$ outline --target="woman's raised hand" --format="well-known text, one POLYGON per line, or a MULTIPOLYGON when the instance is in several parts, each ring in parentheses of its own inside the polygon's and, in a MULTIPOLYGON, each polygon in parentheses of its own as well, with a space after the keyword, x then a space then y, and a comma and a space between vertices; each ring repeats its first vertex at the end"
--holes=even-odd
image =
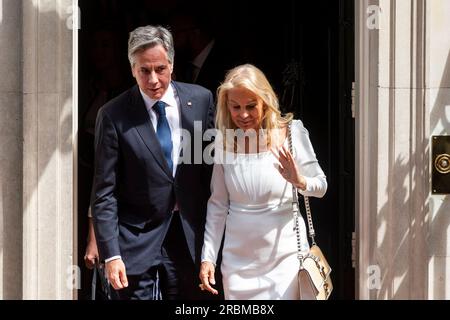
POLYGON ((273 154, 278 161, 278 165, 277 169, 283 177, 286 180, 292 184, 297 188, 302 190, 306 190, 306 179, 300 173, 296 162, 290 151, 284 146, 280 147, 282 148, 276 147, 278 148, 270 148, 273 154))

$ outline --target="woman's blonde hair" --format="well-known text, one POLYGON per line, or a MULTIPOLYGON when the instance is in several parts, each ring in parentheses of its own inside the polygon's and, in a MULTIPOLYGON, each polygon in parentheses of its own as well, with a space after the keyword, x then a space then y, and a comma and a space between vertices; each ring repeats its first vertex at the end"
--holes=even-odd
POLYGON ((292 112, 282 116, 279 107, 279 101, 273 89, 268 80, 262 71, 253 65, 249 64, 245 64, 236 67, 228 71, 223 82, 217 89, 217 103, 216 126, 224 136, 227 129, 237 129, 236 125, 232 121, 230 113, 227 107, 228 94, 229 90, 237 87, 246 89, 252 92, 263 101, 263 108, 264 112, 261 126, 267 133, 267 146, 271 148, 271 134, 274 129, 277 129, 289 123, 293 117, 292 112))

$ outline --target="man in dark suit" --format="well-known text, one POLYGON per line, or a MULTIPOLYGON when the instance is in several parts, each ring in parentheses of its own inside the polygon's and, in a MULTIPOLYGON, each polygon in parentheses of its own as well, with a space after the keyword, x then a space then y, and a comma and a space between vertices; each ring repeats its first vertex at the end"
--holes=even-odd
POLYGON ((165 28, 158 26, 139 27, 129 34, 128 52, 132 73, 138 84, 102 106, 97 116, 95 138, 95 170, 91 202, 96 239, 101 260, 105 261, 106 274, 118 299, 153 299, 160 289, 163 299, 194 299, 203 297, 198 287, 197 268, 200 264, 200 258, 211 171, 211 167, 200 161, 193 162, 200 157, 194 153, 203 152, 205 145, 200 141, 194 141, 195 137, 202 136, 203 131, 214 126, 214 106, 212 93, 201 86, 171 81, 174 61, 174 47, 171 33, 165 28), (180 157, 184 161, 178 164, 180 157))

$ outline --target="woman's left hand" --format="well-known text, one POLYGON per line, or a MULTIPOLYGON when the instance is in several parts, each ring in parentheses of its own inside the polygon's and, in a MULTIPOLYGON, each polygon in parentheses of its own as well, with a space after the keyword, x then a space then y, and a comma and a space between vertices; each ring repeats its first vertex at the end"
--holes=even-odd
POLYGON ((306 179, 300 173, 296 162, 289 150, 284 146, 280 148, 272 149, 271 150, 275 157, 278 161, 278 170, 285 180, 286 180, 292 184, 296 187, 302 190, 306 190, 306 179))

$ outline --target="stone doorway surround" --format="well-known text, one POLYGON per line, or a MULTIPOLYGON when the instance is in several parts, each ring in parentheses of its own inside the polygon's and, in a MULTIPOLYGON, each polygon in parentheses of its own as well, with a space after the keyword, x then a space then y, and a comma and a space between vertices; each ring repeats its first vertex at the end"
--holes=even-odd
POLYGON ((450 134, 450 36, 450 2, 443 0, 420 0, 416 1, 386 0, 365 0, 356 2, 356 114, 356 170, 357 280, 357 299, 450 299, 448 228, 450 224, 450 201, 448 196, 431 196, 430 171, 430 136, 436 134, 450 134))
POLYGON ((77 36, 72 25, 73 15, 77 13, 77 1, 67 0, 1 0, 0 37, 2 52, 0 59, 0 72, 2 76, 0 83, 1 136, 0 207, 0 233, 2 237, 0 244, 0 299, 76 299, 76 264, 75 258, 76 202, 76 175, 74 161, 76 154, 76 117, 72 116, 77 114, 76 89, 76 46, 77 36))
POLYGON ((76 29, 71 25, 73 14, 77 12, 77 1, 65 0, 37 0, 23 2, 23 108, 24 112, 23 187, 23 299, 76 299, 76 281, 77 269, 72 268, 77 264, 74 259, 77 248, 74 246, 76 233, 76 178, 76 137, 77 119, 73 115, 77 115, 76 44, 76 29))

